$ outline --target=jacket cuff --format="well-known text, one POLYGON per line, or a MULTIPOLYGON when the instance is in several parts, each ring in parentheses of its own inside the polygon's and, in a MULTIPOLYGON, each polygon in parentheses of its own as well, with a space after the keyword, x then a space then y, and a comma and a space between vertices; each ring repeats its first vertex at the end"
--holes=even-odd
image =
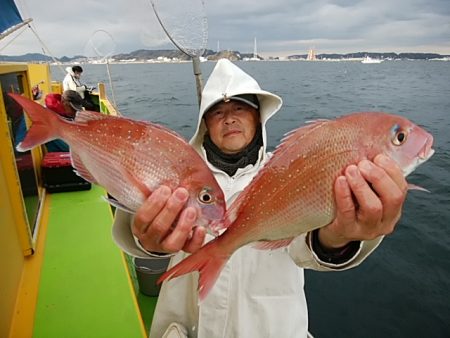
POLYGON ((133 237, 137 247, 144 252, 149 256, 155 258, 167 258, 171 257, 175 255, 175 253, 164 253, 152 252, 145 249, 141 244, 139 240, 136 236, 133 235, 133 237))
POLYGON ((358 241, 354 241, 350 243, 344 247, 338 250, 334 251, 327 251, 323 249, 319 242, 318 235, 319 230, 317 229, 308 234, 307 238, 306 238, 308 246, 312 252, 313 256, 318 262, 320 264, 324 266, 336 269, 339 269, 348 265, 352 263, 356 258, 360 254, 362 246, 362 242, 358 241))

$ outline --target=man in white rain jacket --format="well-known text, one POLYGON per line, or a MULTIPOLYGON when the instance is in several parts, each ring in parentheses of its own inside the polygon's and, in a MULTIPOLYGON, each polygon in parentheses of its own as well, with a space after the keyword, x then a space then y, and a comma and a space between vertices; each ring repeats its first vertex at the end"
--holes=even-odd
POLYGON ((81 66, 75 66, 71 67, 66 67, 66 71, 67 73, 63 81, 63 91, 70 90, 76 91, 81 97, 83 100, 85 97, 85 92, 87 89, 86 85, 81 84, 80 80, 83 70, 81 66))
MULTIPOLYGON (((345 175, 336 181, 335 190, 338 211, 335 221, 326 227, 298 237, 287 247, 269 251, 255 249, 250 245, 241 248, 232 255, 207 297, 199 304, 197 296, 197 273, 191 273, 174 279, 162 285, 149 337, 197 337, 201 338, 262 337, 306 337, 308 330, 308 316, 304 288, 304 268, 326 271, 344 270, 360 264, 380 243, 383 235, 392 232, 399 217, 406 193, 406 183, 400 170, 391 160, 379 155, 374 164, 365 162, 348 168, 345 175), (351 192, 355 195, 359 208, 355 208, 351 192), (374 186, 375 194, 368 183, 374 186)), ((198 125, 191 144, 207 162, 223 191, 229 205, 249 183, 268 158, 266 151, 266 121, 280 109, 282 102, 278 96, 263 90, 254 79, 228 60, 219 60, 203 89, 198 125), (233 158, 234 154, 221 154, 234 145, 231 141, 228 146, 223 145, 230 133, 219 134, 215 129, 234 124, 240 126, 232 129, 242 131, 245 127, 245 116, 256 116, 259 120, 254 127, 254 136, 245 143, 238 153, 245 160, 233 158)), ((195 228, 195 210, 183 207, 188 193, 181 187, 172 192, 165 186, 154 191, 134 217, 119 210, 113 228, 113 235, 117 243, 123 250, 136 257, 158 258, 165 253, 172 253, 171 266, 181 261, 186 255, 199 249, 205 238, 205 229, 195 228)), ((206 241, 212 239, 206 234, 206 241)), ((242 135, 232 136, 239 139, 242 135)))

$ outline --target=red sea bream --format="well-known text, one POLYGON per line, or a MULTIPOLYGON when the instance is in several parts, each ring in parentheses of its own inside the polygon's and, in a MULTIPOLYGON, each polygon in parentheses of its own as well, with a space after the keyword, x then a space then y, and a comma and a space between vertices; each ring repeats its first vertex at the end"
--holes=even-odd
POLYGON ((167 128, 147 122, 142 122, 120 117, 109 116, 94 112, 84 111, 78 112, 76 121, 69 121, 23 96, 16 94, 8 94, 21 105, 30 117, 32 124, 24 140, 17 146, 17 150, 24 151, 57 138, 63 139, 69 144, 73 166, 79 175, 91 182, 102 186, 117 200, 116 205, 130 212, 136 211, 146 198, 160 185, 166 185, 173 189, 184 186, 189 192, 190 196, 187 204, 197 209, 198 213, 197 225, 206 227, 221 220, 225 211, 224 194, 204 161, 183 138, 167 128))
POLYGON ((329 224, 335 218, 335 208, 333 183, 349 164, 355 164, 364 159, 372 160, 378 154, 383 153, 394 159, 404 172, 405 176, 432 156, 433 137, 424 130, 403 117, 388 114, 375 113, 355 113, 333 120, 321 120, 298 129, 287 135, 264 167, 230 207, 226 214, 223 226, 227 230, 193 254, 165 273, 159 280, 164 281, 196 270, 200 272, 199 285, 200 299, 204 298, 213 286, 223 267, 231 255, 241 247, 252 242, 257 242, 256 247, 260 249, 272 249, 288 245, 295 236, 329 224))

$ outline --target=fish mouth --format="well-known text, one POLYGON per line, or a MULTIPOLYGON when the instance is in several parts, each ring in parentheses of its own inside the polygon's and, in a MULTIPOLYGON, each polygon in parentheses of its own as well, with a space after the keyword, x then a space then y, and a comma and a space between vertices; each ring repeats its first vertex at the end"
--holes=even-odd
POLYGON ((419 160, 423 162, 429 159, 435 152, 435 151, 432 147, 434 139, 432 135, 430 133, 427 138, 424 145, 420 151, 419 150, 418 156, 419 160))
POLYGON ((425 162, 436 152, 433 148, 432 150, 433 140, 433 136, 430 134, 428 134, 422 146, 419 151, 414 158, 411 159, 411 163, 407 167, 403 168, 403 173, 405 177, 412 173, 418 166, 425 162))

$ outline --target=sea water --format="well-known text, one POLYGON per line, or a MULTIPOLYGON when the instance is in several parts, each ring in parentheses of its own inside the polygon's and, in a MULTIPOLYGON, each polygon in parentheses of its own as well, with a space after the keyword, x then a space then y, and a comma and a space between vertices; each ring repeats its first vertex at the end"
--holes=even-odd
MULTIPOLYGON (((284 102, 283 109, 268 122, 268 135, 269 149, 273 149, 285 133, 309 120, 334 117, 357 111, 385 111, 405 116, 433 134, 435 138, 435 155, 412 174, 407 180, 428 189, 431 193, 412 191, 408 194, 401 219, 394 233, 386 237, 377 250, 359 267, 344 272, 322 272, 306 271, 306 291, 309 309, 310 331, 317 337, 450 337, 450 62, 434 61, 386 61, 380 64, 363 64, 359 62, 298 62, 238 62, 239 66, 256 78, 262 87, 281 96, 284 102)), ((198 109, 194 77, 191 63, 110 65, 113 94, 105 65, 85 65, 82 80, 92 86, 101 80, 109 87, 108 97, 115 99, 117 107, 122 114, 132 118, 153 121, 167 126, 189 139, 195 131, 198 109)), ((215 63, 207 62, 201 64, 205 81, 215 63)), ((53 76, 62 80, 64 74, 53 67, 53 76)))

